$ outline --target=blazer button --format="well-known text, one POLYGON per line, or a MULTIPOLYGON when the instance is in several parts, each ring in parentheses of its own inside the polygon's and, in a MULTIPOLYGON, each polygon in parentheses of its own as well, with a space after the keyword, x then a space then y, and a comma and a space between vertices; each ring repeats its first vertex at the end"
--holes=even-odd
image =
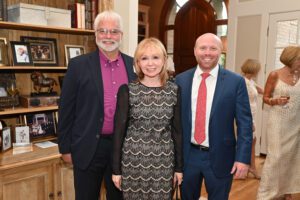
POLYGON ((99 139, 100 137, 100 135, 98 133, 96 136, 96 139, 99 139))

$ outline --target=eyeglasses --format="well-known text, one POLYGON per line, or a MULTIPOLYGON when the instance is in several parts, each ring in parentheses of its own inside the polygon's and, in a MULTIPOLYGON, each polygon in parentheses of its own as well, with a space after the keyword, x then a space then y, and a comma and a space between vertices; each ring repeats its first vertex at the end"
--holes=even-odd
POLYGON ((111 29, 99 28, 101 29, 97 29, 96 32, 101 35, 107 35, 109 33, 111 35, 115 36, 119 34, 120 32, 121 34, 121 30, 117 29, 111 29))

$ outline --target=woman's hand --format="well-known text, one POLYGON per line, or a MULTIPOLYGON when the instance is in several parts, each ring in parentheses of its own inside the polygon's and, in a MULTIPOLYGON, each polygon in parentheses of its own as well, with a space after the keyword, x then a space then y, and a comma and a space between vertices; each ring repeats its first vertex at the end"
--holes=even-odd
POLYGON ((183 173, 175 172, 174 175, 173 183, 174 187, 177 181, 178 185, 182 185, 181 184, 183 180, 183 173))
POLYGON ((121 191, 121 175, 112 175, 112 180, 115 186, 121 191))
POLYGON ((276 105, 284 105, 288 103, 289 101, 289 97, 282 97, 274 99, 273 99, 276 103, 276 105))

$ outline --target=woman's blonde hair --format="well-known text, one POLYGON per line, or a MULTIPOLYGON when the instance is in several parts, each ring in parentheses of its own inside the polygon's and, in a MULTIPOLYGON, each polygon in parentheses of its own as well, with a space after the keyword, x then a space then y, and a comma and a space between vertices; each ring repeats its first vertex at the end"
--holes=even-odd
POLYGON ((261 65, 259 61, 255 59, 247 59, 243 64, 241 67, 241 71, 245 74, 252 74, 252 75, 256 74, 260 71, 261 67, 261 65))
POLYGON ((138 77, 139 82, 140 81, 144 78, 144 74, 141 69, 139 65, 139 60, 148 48, 151 47, 155 49, 160 52, 163 57, 163 61, 164 63, 162 69, 160 73, 160 78, 162 85, 165 85, 168 79, 167 66, 167 55, 166 50, 164 46, 158 39, 151 37, 143 40, 139 43, 135 51, 134 58, 134 64, 136 73, 138 77))
POLYGON ((282 53, 281 52, 280 60, 283 64, 289 67, 291 67, 294 62, 299 58, 300 58, 300 47, 298 46, 289 46, 285 48, 284 49, 282 53))

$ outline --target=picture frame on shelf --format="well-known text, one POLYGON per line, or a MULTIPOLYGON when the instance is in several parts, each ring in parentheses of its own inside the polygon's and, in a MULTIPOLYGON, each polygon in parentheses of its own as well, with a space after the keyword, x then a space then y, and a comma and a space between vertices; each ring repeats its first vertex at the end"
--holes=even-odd
POLYGON ((11 129, 10 127, 5 127, 0 131, 1 133, 1 149, 2 153, 4 151, 10 150, 8 149, 12 148, 12 144, 11 129))
POLYGON ((16 66, 28 66, 33 65, 33 61, 30 52, 29 54, 30 50, 29 43, 25 42, 15 41, 10 41, 12 53, 13 59, 13 65, 16 66))
POLYGON ((85 54, 85 47, 80 45, 70 45, 66 44, 65 47, 65 55, 66 61, 65 59, 66 65, 67 66, 68 66, 69 60, 77 56, 85 54))
POLYGON ((15 143, 20 144, 26 144, 30 143, 30 137, 29 130, 29 126, 16 126, 15 128, 15 132, 14 137, 15 135, 14 139, 15 137, 15 143))
POLYGON ((20 39, 24 42, 28 42, 30 47, 30 50, 33 62, 33 65, 38 66, 58 66, 58 58, 57 43, 55 38, 45 38, 37 37, 21 36, 20 39))
POLYGON ((0 66, 4 66, 8 65, 8 53, 7 42, 6 38, 0 37, 0 66))
POLYGON ((51 136, 56 136, 56 123, 55 116, 54 112, 41 112, 39 113, 30 113, 26 115, 25 116, 25 123, 28 127, 29 125, 29 134, 31 139, 34 140, 34 139, 46 137, 51 136))

